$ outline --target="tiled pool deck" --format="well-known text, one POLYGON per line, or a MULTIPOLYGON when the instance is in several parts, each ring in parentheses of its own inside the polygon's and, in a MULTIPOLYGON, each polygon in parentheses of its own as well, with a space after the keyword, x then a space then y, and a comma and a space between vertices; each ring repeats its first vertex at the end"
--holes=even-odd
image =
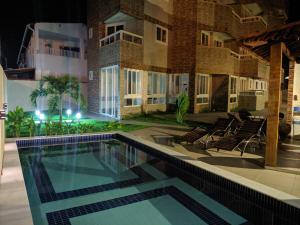
MULTIPOLYGON (((289 177, 290 174, 274 171, 262 169, 249 161, 239 159, 240 165, 235 165, 234 167, 231 165, 218 165, 218 163, 203 162, 198 152, 189 150, 179 146, 167 147, 155 144, 153 141, 152 135, 162 135, 169 131, 164 128, 148 128, 143 130, 133 132, 134 139, 157 148, 166 154, 171 155, 179 159, 201 168, 204 168, 217 174, 244 185, 249 186, 253 189, 259 190, 263 193, 273 196, 290 204, 300 208, 300 199, 295 196, 300 197, 300 192, 298 196, 297 191, 300 187, 300 180, 298 175, 294 175, 294 177, 289 177), (285 186, 290 186, 295 187, 296 191, 293 188, 289 191, 285 191, 285 186), (262 179, 254 179, 254 174, 262 176, 262 179), (254 183, 252 180, 258 181, 254 183)), ((25 187, 17 150, 17 147, 15 143, 6 144, 6 153, 5 158, 4 173, 1 180, 0 189, 0 224, 26 224, 32 224, 31 216, 25 187)), ((223 159, 238 158, 233 156, 235 153, 231 152, 232 155, 227 155, 229 152, 221 152, 223 159)), ((172 132, 183 132, 172 129, 172 132)), ((250 156, 246 155, 245 159, 251 158, 250 156)), ((206 152, 203 157, 207 157, 206 152)), ((127 134, 122 135, 127 136, 127 134)))

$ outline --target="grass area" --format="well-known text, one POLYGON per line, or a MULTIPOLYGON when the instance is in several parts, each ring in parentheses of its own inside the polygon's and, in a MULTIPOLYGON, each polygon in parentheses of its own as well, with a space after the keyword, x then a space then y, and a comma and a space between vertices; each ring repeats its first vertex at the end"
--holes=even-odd
POLYGON ((182 126, 197 127, 195 126, 207 128, 210 124, 202 122, 193 121, 185 120, 184 123, 178 123, 176 120, 175 115, 174 117, 170 116, 170 114, 167 115, 166 113, 153 113, 155 114, 139 115, 133 116, 125 119, 125 120, 129 120, 143 122, 160 124, 169 125, 175 125, 182 126))
MULTIPOLYGON (((57 135, 76 134, 93 133, 102 132, 121 131, 128 132, 137 130, 145 128, 147 126, 140 125, 122 124, 118 122, 111 122, 103 121, 92 119, 85 118, 80 120, 80 122, 74 121, 68 123, 65 119, 61 125, 54 117, 54 120, 48 121, 41 124, 36 124, 34 131, 34 136, 48 136, 57 135)), ((29 129, 27 125, 22 125, 20 135, 22 137, 29 137, 30 135, 29 129)), ((13 132, 6 125, 6 137, 9 138, 14 137, 13 132)), ((68 118, 63 117, 67 120, 68 118)))

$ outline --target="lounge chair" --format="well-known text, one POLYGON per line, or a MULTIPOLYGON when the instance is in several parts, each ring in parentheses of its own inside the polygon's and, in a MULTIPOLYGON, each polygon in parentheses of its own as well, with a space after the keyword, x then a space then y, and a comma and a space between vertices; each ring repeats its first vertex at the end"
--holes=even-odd
POLYGON ((247 147, 254 144, 257 146, 261 144, 261 139, 263 136, 262 128, 263 129, 265 123, 265 119, 251 119, 243 122, 242 126, 237 130, 235 134, 231 136, 227 136, 221 139, 214 143, 213 147, 218 149, 217 150, 219 151, 219 149, 228 150, 233 150, 237 149, 242 152, 241 153, 241 157, 242 156, 247 147))
POLYGON ((200 140, 200 142, 204 144, 206 148, 207 146, 208 140, 209 138, 213 139, 213 136, 223 136, 228 132, 229 132, 231 124, 234 122, 234 118, 218 118, 216 122, 211 127, 205 128, 200 128, 198 127, 189 132, 182 136, 176 138, 180 142, 185 142, 193 144, 193 143, 202 138, 206 136, 205 140, 200 140))

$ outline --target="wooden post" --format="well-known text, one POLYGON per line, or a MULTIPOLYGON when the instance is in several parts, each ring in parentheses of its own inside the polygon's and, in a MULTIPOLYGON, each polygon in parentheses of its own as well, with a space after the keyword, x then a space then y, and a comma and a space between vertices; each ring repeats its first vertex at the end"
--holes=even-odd
POLYGON ((277 156, 278 138, 279 116, 281 97, 281 87, 282 65, 282 52, 284 44, 282 43, 278 43, 271 46, 270 57, 270 73, 269 84, 268 105, 267 128, 267 139, 265 157, 265 166, 271 166, 273 167, 277 165, 277 156))

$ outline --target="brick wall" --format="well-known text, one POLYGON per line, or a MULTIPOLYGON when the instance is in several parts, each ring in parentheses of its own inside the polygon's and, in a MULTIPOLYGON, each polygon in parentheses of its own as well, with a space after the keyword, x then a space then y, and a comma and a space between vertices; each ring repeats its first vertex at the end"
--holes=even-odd
POLYGON ((294 84, 295 66, 295 61, 290 61, 289 68, 289 75, 288 92, 287 110, 286 121, 289 125, 290 124, 292 123, 293 113, 293 92, 294 84))

